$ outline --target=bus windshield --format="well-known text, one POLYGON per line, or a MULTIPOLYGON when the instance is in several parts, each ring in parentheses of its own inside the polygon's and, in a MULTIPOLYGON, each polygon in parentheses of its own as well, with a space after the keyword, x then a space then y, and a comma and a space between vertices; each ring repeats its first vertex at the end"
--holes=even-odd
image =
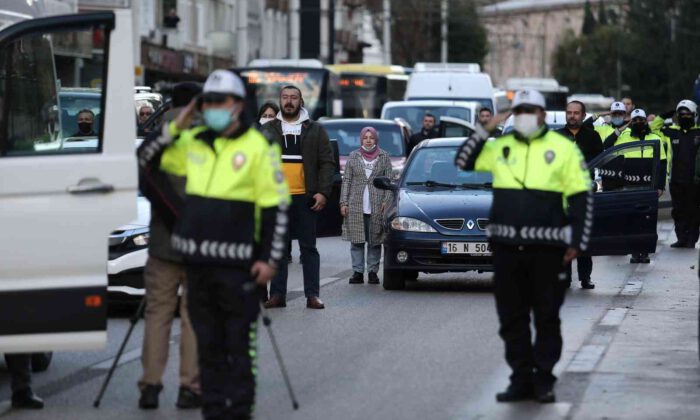
POLYGON ((301 90, 304 101, 304 106, 311 116, 319 115, 319 111, 324 111, 320 113, 325 116, 325 110, 319 110, 320 106, 325 108, 322 95, 324 82, 324 69, 267 68, 269 69, 250 69, 242 71, 241 74, 246 81, 255 91, 258 107, 267 102, 279 103, 280 89, 288 85, 293 85, 297 87, 301 90))

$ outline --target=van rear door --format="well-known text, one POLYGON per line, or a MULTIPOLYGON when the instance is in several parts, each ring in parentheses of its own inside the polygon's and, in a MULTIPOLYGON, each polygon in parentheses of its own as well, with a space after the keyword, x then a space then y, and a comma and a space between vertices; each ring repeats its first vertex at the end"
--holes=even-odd
POLYGON ((27 20, 0 30, 0 230, 0 353, 92 348, 104 345, 106 338, 107 239, 112 227, 135 216, 137 177, 134 149, 135 119, 133 104, 133 63, 131 14, 125 10, 27 20))

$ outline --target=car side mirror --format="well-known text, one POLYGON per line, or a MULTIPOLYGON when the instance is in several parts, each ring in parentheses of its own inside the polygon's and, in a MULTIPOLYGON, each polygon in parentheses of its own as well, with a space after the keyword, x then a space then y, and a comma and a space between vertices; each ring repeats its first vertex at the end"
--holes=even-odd
POLYGON ((374 187, 379 188, 377 189, 385 190, 394 191, 398 189, 397 185, 396 184, 392 182, 390 178, 385 176, 379 176, 374 179, 373 183, 374 187))

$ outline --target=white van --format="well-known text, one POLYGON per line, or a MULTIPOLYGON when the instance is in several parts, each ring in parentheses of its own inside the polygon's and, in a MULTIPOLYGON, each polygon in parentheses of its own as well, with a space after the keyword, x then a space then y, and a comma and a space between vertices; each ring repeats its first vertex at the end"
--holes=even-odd
POLYGON ((475 101, 480 103, 482 107, 487 107, 493 111, 497 109, 494 96, 494 88, 490 76, 481 72, 478 64, 468 63, 417 63, 408 82, 405 99, 409 101, 418 100, 441 100, 464 101, 475 101))
POLYGON ((0 116, 0 215, 2 230, 0 239, 0 353, 37 352, 101 347, 106 343, 107 283, 107 239, 114 226, 125 220, 132 220, 136 214, 137 170, 133 142, 123 140, 135 138, 132 18, 128 9, 30 19, 11 24, 0 21, 0 46, 0 69, 13 68, 0 77, 0 99, 7 98, 0 116), (93 111, 95 123, 88 127, 63 127, 67 122, 60 92, 65 89, 90 89, 100 94, 99 106, 93 111), (83 71, 75 75, 70 64, 80 60, 83 71))

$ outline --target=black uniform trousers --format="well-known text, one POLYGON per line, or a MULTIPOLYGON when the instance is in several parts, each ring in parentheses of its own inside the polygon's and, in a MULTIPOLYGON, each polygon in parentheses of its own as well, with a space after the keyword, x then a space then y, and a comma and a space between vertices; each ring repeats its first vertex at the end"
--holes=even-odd
POLYGON ((223 267, 199 266, 191 265, 187 267, 188 309, 197 340, 203 404, 203 415, 205 419, 251 419, 255 398, 256 354, 256 323, 259 312, 260 297, 251 276, 247 270, 223 267))
POLYGON ((17 353, 15 354, 6 354, 5 357, 7 365, 11 378, 11 389, 13 393, 30 389, 31 385, 31 354, 25 353, 17 353))
POLYGON ((700 235, 700 187, 691 182, 689 183, 676 183, 672 181, 670 184, 670 192, 672 200, 672 217, 674 221, 676 235, 679 241, 693 246, 698 240, 700 235))
POLYGON ((538 391, 543 392, 551 390, 557 378, 551 372, 560 358, 563 344, 561 335, 559 311, 564 299, 565 285, 563 258, 565 249, 559 247, 535 245, 514 246, 494 243, 492 247, 493 251, 495 299, 500 323, 499 333, 505 344, 505 358, 512 370, 511 385, 518 387, 535 386, 538 391), (534 345, 531 334, 531 313, 533 314, 536 333, 534 345))
MULTIPOLYGON (((576 258, 577 269, 579 281, 590 280, 593 267, 592 256, 583 254, 576 258)), ((568 264, 566 268, 567 278, 568 283, 570 284, 572 280, 572 268, 573 262, 568 264)))

